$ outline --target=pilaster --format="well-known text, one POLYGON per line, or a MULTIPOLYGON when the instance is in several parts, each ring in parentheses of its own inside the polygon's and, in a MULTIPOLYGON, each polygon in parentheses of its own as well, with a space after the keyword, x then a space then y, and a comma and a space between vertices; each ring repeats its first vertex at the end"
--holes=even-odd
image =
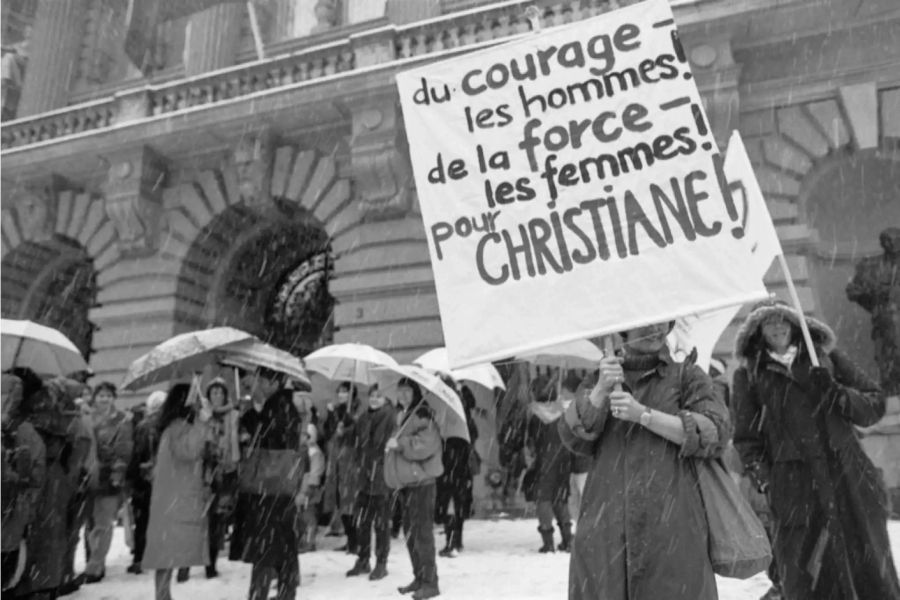
POLYGON ((184 61, 186 75, 190 77, 234 65, 240 45, 240 30, 243 11, 247 10, 245 3, 225 2, 192 15, 189 20, 186 31, 184 61))
POLYGON ((32 37, 29 46, 29 59, 17 114, 21 118, 49 111, 66 105, 71 80, 83 31, 85 0, 39 0, 32 37))

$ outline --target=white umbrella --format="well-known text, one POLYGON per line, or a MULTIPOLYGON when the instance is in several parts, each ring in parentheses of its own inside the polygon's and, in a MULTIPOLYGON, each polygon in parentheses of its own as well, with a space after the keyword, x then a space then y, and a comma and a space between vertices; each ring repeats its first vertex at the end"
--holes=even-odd
POLYGON ((469 381, 483 386, 489 389, 498 388, 505 391, 506 388, 502 378, 496 368, 491 363, 484 363, 457 369, 450 369, 446 347, 440 347, 429 351, 416 358, 413 363, 431 371, 435 371, 449 375, 457 381, 469 381))
POLYGON ((383 367, 393 368, 399 365, 391 356, 368 345, 355 343, 345 343, 326 346, 315 351, 305 357, 304 362, 307 369, 318 373, 331 380, 338 381, 347 381, 368 386, 378 381, 372 369, 383 367))
POLYGON ((536 365, 555 367, 560 367, 566 369, 596 369, 604 353, 594 344, 587 340, 577 340, 545 347, 514 357, 518 360, 529 362, 536 365))
POLYGON ((225 365, 250 370, 259 367, 264 367, 286 375, 295 380, 311 385, 307 372, 299 358, 285 351, 255 339, 249 339, 244 341, 231 344, 221 350, 219 362, 225 365))
POLYGON ((42 375, 68 375, 76 372, 89 370, 87 363, 74 343, 58 330, 25 320, 0 319, 0 338, 2 338, 2 371, 18 366, 27 367, 42 375))
POLYGON ((149 352, 136 359, 129 367, 121 387, 125 389, 136 390, 159 382, 168 381, 201 370, 206 366, 221 359, 222 351, 230 345, 257 339, 249 333, 230 327, 218 327, 209 329, 190 332, 178 335, 156 346, 149 352))
POLYGON ((435 420, 443 438, 456 437, 470 441, 464 408, 460 399, 456 392, 448 386, 436 375, 417 365, 399 365, 375 370, 380 389, 388 389, 396 385, 402 378, 408 378, 418 383, 422 389, 424 400, 432 409, 435 414, 435 420))

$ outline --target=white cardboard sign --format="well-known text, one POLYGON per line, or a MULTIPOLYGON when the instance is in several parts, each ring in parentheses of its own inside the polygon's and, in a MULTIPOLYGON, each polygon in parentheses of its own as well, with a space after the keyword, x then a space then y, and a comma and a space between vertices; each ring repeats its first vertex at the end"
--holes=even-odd
POLYGON ((507 44, 401 73, 397 78, 416 183, 431 256, 446 345, 452 367, 503 358, 541 347, 746 302, 766 296, 760 278, 749 276, 742 267, 749 259, 741 234, 743 226, 725 180, 722 158, 716 147, 666 0, 651 0, 586 20, 526 36, 507 44))

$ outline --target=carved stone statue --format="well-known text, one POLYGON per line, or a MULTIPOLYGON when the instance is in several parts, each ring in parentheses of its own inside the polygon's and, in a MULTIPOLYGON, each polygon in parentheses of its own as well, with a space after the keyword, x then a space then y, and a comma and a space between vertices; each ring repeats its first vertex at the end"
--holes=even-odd
POLYGON ((900 227, 890 227, 881 232, 879 240, 884 251, 883 255, 860 260, 857 264, 854 276, 846 288, 847 297, 871 313, 872 323, 872 337, 875 348, 876 360, 880 373, 882 386, 887 395, 900 395, 900 227))
POLYGON ((42 241, 50 238, 53 234, 56 218, 56 191, 52 184, 42 184, 26 185, 15 198, 14 205, 20 230, 23 238, 27 240, 42 241))
POLYGON ((337 0, 319 0, 316 4, 314 10, 317 21, 316 25, 311 28, 311 33, 317 33, 330 30, 336 26, 338 18, 338 4, 337 0))

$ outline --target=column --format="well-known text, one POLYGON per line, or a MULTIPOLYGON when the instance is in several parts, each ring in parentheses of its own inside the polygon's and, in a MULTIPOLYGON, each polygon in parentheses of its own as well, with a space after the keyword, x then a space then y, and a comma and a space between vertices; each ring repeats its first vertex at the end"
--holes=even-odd
POLYGON ((241 24, 247 9, 246 4, 237 2, 226 2, 196 13, 190 17, 186 32, 184 55, 185 72, 188 77, 231 66, 235 64, 240 45, 241 24))
POLYGON ((17 115, 20 118, 46 112, 66 105, 71 80, 83 35, 86 5, 85 0, 39 0, 34 27, 29 45, 29 57, 17 115))

